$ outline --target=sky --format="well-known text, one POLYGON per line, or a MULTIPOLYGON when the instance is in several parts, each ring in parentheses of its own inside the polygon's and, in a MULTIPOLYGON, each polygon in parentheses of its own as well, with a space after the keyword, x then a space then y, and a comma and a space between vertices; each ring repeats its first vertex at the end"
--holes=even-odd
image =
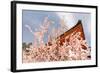
MULTIPOLYGON (((59 24, 60 19, 61 19, 63 18, 66 24, 67 27, 68 25, 68 30, 72 28, 78 21, 79 20, 83 21, 82 22, 85 35, 86 40, 89 45, 91 45, 91 28, 90 30, 91 24, 91 14, 89 13, 83 13, 69 12, 61 12, 55 11, 57 12, 49 11, 43 11, 29 10, 23 10, 22 13, 22 42, 26 42, 27 43, 32 42, 34 41, 34 37, 32 33, 25 27, 25 25, 29 25, 34 33, 35 31, 39 30, 39 26, 41 26, 45 17, 48 17, 48 19, 54 21, 54 23, 51 23, 53 24, 49 26, 48 31, 51 32, 52 28, 59 28, 60 26, 60 22, 59 24)), ((44 42, 47 42, 47 35, 49 34, 45 34, 44 37, 44 42)))

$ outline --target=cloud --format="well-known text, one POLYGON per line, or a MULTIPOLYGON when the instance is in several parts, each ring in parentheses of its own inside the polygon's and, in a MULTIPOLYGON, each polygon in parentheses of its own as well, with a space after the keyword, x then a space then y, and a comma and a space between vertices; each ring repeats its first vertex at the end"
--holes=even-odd
POLYGON ((56 13, 59 17, 60 19, 64 19, 64 20, 66 24, 66 27, 67 25, 69 29, 75 25, 75 21, 74 18, 75 20, 73 13, 66 13, 56 12, 56 13))

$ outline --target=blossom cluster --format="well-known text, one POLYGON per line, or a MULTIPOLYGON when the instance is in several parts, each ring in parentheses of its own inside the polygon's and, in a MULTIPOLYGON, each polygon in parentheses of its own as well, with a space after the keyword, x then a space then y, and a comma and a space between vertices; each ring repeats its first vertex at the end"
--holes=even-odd
POLYGON ((33 45, 32 45, 28 48, 27 48, 21 52, 23 52, 23 54, 22 58, 23 63, 42 62, 58 61, 63 61, 78 60, 90 60, 91 58, 91 49, 88 45, 86 41, 87 40, 84 40, 81 36, 82 33, 80 32, 74 32, 70 34, 64 38, 64 40, 63 45, 59 44, 61 43, 60 39, 62 38, 54 39, 46 44, 43 44, 37 47, 33 47, 33 45))

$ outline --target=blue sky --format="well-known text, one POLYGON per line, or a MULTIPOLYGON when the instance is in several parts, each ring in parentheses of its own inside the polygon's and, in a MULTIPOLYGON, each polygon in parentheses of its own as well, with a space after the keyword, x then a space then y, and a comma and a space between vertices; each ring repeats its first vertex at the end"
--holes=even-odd
MULTIPOLYGON (((82 13, 68 12, 56 12, 42 11, 27 10, 23 10, 22 15, 22 32, 23 30, 22 37, 22 41, 25 42, 30 43, 28 42, 33 42, 34 41, 34 37, 25 26, 26 25, 32 26, 31 27, 34 33, 36 28, 38 31, 39 26, 43 23, 44 18, 48 16, 49 21, 50 20, 53 20, 54 22, 49 28, 49 33, 52 28, 56 28, 60 27, 60 26, 59 22, 62 17, 66 18, 65 19, 66 25, 70 27, 67 29, 69 29, 75 25, 78 21, 78 20, 82 20, 83 27, 86 39, 88 44, 90 45, 91 43, 91 33, 90 29, 91 25, 91 14, 89 13, 82 13)), ((44 37, 44 42, 48 41, 47 40, 47 35, 46 37, 47 33, 44 37)))

